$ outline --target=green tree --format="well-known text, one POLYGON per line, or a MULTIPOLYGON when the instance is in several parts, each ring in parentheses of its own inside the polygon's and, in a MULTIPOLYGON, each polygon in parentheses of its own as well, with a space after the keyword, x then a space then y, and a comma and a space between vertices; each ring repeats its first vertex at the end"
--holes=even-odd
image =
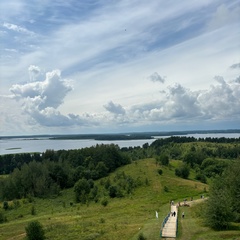
POLYGON ((217 230, 227 229, 229 225, 229 222, 232 220, 233 214, 232 210, 230 197, 228 189, 226 188, 226 184, 225 179, 218 177, 213 181, 210 191, 209 199, 208 199, 206 211, 207 221, 208 225, 214 229, 217 230))
POLYGON ((229 166, 225 172, 224 171, 223 178, 227 179, 226 180, 226 187, 228 191, 230 196, 229 201, 231 202, 232 210, 232 211, 234 215, 234 221, 240 222, 240 182, 239 178, 240 168, 240 161, 237 161, 237 162, 229 166))
POLYGON ((169 164, 169 159, 168 155, 164 154, 162 154, 159 156, 159 160, 158 161, 163 165, 168 166, 169 164))
POLYGON ((79 202, 86 203, 89 194, 91 189, 90 186, 89 181, 84 178, 83 178, 79 180, 75 183, 74 188, 76 202, 79 202))
POLYGON ((45 235, 43 227, 40 223, 39 221, 33 221, 29 223, 25 229, 26 231, 26 235, 28 240, 41 240, 45 239, 45 235))
POLYGON ((185 179, 187 179, 190 173, 190 170, 188 165, 186 164, 184 164, 178 168, 175 169, 175 175, 181 177, 185 179))
POLYGON ((1 210, 0 213, 0 224, 6 222, 7 220, 7 219, 3 212, 1 210))

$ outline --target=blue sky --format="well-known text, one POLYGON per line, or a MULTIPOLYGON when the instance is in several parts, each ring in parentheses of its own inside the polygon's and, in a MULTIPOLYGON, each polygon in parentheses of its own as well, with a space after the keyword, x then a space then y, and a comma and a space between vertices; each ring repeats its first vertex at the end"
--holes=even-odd
POLYGON ((87 1, 71 0, 67 1, 59 0, 28 1, 24 0, 1 0, 0 5, 0 41, 0 135, 60 133, 89 133, 186 130, 197 129, 227 129, 240 128, 240 0, 207 0, 186 0, 180 1, 146 0, 111 0, 87 1))

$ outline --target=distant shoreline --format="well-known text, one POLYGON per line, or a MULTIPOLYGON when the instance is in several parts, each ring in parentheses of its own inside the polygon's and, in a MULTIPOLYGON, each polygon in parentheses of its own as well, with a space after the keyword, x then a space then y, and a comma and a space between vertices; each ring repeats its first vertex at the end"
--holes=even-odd
POLYGON ((185 135, 192 134, 218 134, 224 133, 228 134, 235 133, 240 133, 240 129, 229 129, 227 130, 201 130, 179 131, 164 131, 166 132, 161 131, 157 132, 158 131, 150 132, 139 132, 119 133, 97 134, 67 134, 37 135, 28 135, 6 136, 0 136, 0 139, 12 139, 16 138, 25 139, 23 138, 30 140, 30 139, 35 140, 47 139, 54 140, 75 140, 73 139, 79 140, 83 139, 104 140, 128 140, 149 139, 154 139, 154 137, 161 136, 185 135))

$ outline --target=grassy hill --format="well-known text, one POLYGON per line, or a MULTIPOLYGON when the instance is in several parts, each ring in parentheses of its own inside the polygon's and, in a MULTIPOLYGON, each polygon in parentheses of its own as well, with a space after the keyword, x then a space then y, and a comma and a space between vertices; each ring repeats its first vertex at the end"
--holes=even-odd
MULTIPOLYGON (((207 196, 208 186, 204 184, 191 179, 192 173, 189 180, 183 179, 175 176, 175 167, 179 165, 179 161, 170 161, 170 167, 161 167, 163 174, 159 176, 158 171, 160 167, 156 165, 155 159, 143 159, 120 168, 109 177, 112 179, 119 173, 124 171, 126 175, 131 175, 134 179, 138 179, 142 184, 134 190, 133 194, 120 198, 110 198, 106 196, 108 202, 107 206, 102 206, 101 201, 84 204, 74 202, 74 194, 73 189, 63 190, 61 195, 51 199, 23 199, 18 202, 8 202, 13 209, 3 211, 8 220, 6 223, 0 224, 0 240, 25 239, 25 228, 30 221, 37 220, 44 226, 45 234, 47 239, 56 240, 64 239, 99 240, 137 240, 141 232, 147 240, 160 239, 159 235, 161 224, 164 218, 170 210, 169 200, 177 202, 187 198, 200 199, 201 194, 207 196), (157 210, 159 218, 154 215, 157 210)), ((199 214, 202 204, 184 209, 186 218, 179 221, 179 232, 178 239, 206 239, 207 236, 213 236, 207 239, 240 239, 237 237, 239 226, 234 230, 226 232, 215 232, 204 226, 199 214)), ((101 179, 95 184, 100 184, 101 179)))

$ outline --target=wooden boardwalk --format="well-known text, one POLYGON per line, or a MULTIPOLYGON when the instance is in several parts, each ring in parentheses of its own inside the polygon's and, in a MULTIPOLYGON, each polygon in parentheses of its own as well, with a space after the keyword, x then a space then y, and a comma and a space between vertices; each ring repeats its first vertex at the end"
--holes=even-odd
POLYGON ((167 220, 163 225, 161 232, 161 237, 164 238, 176 238, 177 230, 177 226, 178 210, 177 206, 173 205, 171 207, 171 211, 172 212, 168 215, 167 220), (175 216, 172 214, 171 213, 174 213, 175 211, 175 216))

